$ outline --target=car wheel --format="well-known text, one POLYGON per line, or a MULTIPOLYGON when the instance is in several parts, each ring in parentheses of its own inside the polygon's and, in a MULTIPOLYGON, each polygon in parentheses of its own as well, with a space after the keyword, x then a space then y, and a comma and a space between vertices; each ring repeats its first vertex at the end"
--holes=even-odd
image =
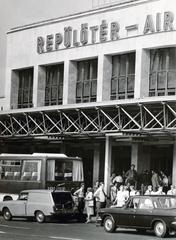
POLYGON ((157 221, 154 226, 154 232, 157 237, 161 237, 161 238, 165 237, 165 236, 167 232, 167 227, 165 223, 161 221, 157 221))
POLYGON ((45 216, 43 212, 41 211, 37 211, 35 214, 35 218, 38 223, 41 223, 45 222, 45 216))
POLYGON ((104 228, 106 232, 110 232, 111 233, 115 231, 116 227, 115 222, 113 218, 114 217, 108 216, 107 216, 104 221, 104 228))
POLYGON ((10 221, 12 219, 12 215, 9 209, 7 208, 6 207, 3 211, 3 217, 6 221, 10 221))

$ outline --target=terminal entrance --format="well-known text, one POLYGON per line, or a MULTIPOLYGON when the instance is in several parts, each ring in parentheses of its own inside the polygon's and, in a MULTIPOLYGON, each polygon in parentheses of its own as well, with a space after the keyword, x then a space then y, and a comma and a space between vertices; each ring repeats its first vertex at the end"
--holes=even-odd
POLYGON ((173 153, 173 145, 157 145, 153 146, 150 146, 150 167, 151 169, 155 169, 159 171, 161 170, 162 171, 168 176, 172 173, 173 153))
POLYGON ((125 172, 130 168, 131 162, 131 146, 113 146, 112 149, 112 172, 115 172, 117 175, 117 173, 122 174, 124 170, 125 172))

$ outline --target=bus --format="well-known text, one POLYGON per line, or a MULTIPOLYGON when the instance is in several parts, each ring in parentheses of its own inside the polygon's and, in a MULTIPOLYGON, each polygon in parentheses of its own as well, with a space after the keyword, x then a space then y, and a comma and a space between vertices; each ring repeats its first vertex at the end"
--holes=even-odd
POLYGON ((68 190, 74 189, 80 185, 80 183, 84 181, 83 166, 82 159, 78 157, 69 157, 64 154, 43 153, 23 154, 6 154, 2 153, 4 154, 0 154, 0 201, 12 199, 16 198, 20 191, 28 189, 55 189, 62 186, 68 190))

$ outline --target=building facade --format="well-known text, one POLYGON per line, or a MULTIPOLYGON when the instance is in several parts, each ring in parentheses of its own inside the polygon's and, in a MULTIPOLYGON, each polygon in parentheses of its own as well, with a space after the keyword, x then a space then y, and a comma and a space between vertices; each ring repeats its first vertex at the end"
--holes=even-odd
POLYGON ((138 173, 155 168, 163 171, 168 175, 172 175, 172 182, 176 185, 176 142, 175 138, 176 126, 176 13, 174 0, 137 0, 135 1, 126 1, 81 13, 15 28, 7 32, 7 64, 5 100, 1 101, 0 124, 1 152, 17 152, 21 153, 44 152, 63 152, 69 155, 82 157, 84 162, 85 180, 89 186, 98 179, 104 181, 107 191, 111 172, 127 171, 131 163, 135 163, 138 173))

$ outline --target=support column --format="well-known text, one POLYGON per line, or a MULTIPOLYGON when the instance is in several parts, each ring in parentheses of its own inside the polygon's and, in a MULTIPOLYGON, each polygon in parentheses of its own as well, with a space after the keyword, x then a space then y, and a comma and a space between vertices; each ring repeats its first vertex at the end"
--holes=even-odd
POLYGON ((134 98, 141 98, 146 97, 148 96, 149 88, 149 77, 150 59, 150 54, 149 50, 139 49, 137 49, 136 52, 135 70, 135 79, 134 94, 134 98))
POLYGON ((112 56, 100 55, 98 59, 98 71, 97 88, 97 102, 101 102, 103 101, 110 100, 110 94, 112 71, 112 56))
POLYGON ((46 71, 44 66, 39 66, 38 69, 38 86, 36 86, 38 89, 38 91, 36 95, 37 97, 37 106, 40 107, 45 105, 45 94, 46 78, 46 71))
POLYGON ((19 81, 19 76, 17 72, 16 71, 12 71, 11 87, 11 91, 10 102, 10 108, 15 109, 17 109, 18 103, 18 97, 19 81))
POLYGON ((146 148, 139 143, 132 143, 131 158, 131 164, 134 164, 136 167, 137 172, 140 173, 145 170, 150 170, 150 156, 148 152, 148 148, 146 148))
POLYGON ((33 70, 34 71, 33 74, 33 107, 37 107, 38 95, 38 66, 35 66, 33 70))
POLYGON ((64 62, 64 77, 63 94, 63 105, 75 103, 76 102, 76 98, 75 93, 76 95, 76 90, 77 72, 77 62, 75 61, 70 61, 68 60, 64 62))
POLYGON ((104 173, 104 177, 105 191, 108 195, 109 193, 110 183, 111 167, 112 150, 112 141, 111 137, 107 136, 106 135, 105 151, 105 160, 104 173))
POLYGON ((100 161, 100 150, 99 146, 96 146, 94 150, 93 165, 93 183, 95 183, 98 179, 99 181, 99 175, 100 161))
POLYGON ((173 151, 173 161, 172 176, 172 184, 175 185, 176 185, 176 141, 174 142, 173 151))

